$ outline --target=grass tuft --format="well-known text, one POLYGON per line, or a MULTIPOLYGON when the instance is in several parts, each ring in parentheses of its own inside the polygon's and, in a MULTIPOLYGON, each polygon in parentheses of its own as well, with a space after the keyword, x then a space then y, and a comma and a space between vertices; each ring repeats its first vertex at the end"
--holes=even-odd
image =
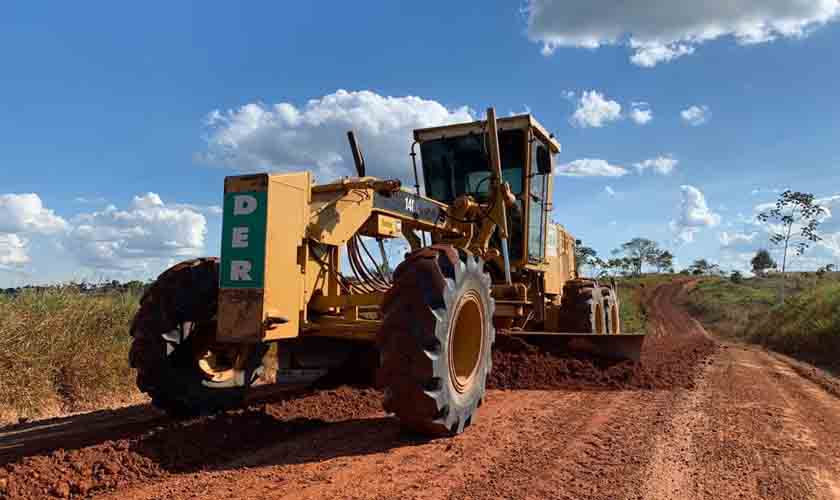
POLYGON ((125 399, 127 394, 136 394, 132 371, 127 364, 127 355, 130 344, 128 326, 138 306, 140 296, 138 291, 114 292, 100 295, 84 294, 73 288, 52 288, 45 290, 27 290, 16 296, 0 296, 0 406, 3 410, 0 420, 37 417, 92 408, 110 400, 125 399))

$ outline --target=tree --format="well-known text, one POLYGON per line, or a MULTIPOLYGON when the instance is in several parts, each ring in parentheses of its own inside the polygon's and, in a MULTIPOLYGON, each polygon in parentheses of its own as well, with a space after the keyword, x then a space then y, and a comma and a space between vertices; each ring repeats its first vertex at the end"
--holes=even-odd
POLYGON ((626 276, 632 274, 634 269, 635 269, 634 264, 629 258, 612 258, 606 261, 599 258, 593 265, 600 269, 598 276, 601 277, 607 276, 613 278, 619 275, 626 276))
POLYGON ((741 272, 737 270, 734 270, 730 275, 730 279, 733 283, 738 284, 740 284, 743 280, 743 276, 741 272))
POLYGON ((576 274, 580 276, 580 269, 584 266, 590 266, 596 264, 597 258, 597 253, 593 248, 581 245, 575 245, 575 266, 576 274))
POLYGON ((822 278, 825 274, 834 272, 835 268, 835 264, 828 264, 826 265, 821 267, 816 270, 816 274, 818 278, 822 278))
POLYGON ((758 220, 765 223, 770 227, 771 233, 770 239, 773 244, 783 246, 781 271, 783 278, 780 285, 780 300, 784 303, 784 277, 786 270, 788 251, 792 246, 795 251, 796 255, 801 255, 808 249, 811 244, 821 239, 817 232, 821 217, 826 211, 823 207, 816 203, 814 195, 809 193, 786 190, 779 197, 774 207, 761 213, 757 216, 758 220))
POLYGON ((648 239, 637 237, 621 245, 619 249, 613 250, 613 254, 624 254, 625 258, 629 259, 633 270, 633 274, 638 275, 642 274, 642 268, 645 263, 655 265, 656 258, 661 252, 656 242, 648 239))
POLYGON ((719 265, 708 262, 706 259, 696 259, 688 269, 692 274, 697 275, 709 275, 715 273, 719 271, 719 265))
POLYGON ((752 259, 751 264, 753 273, 760 276, 764 275, 768 269, 772 269, 777 266, 776 262, 772 258, 766 249, 760 249, 752 259))
POLYGON ((667 250, 662 250, 654 257, 652 263, 660 273, 666 270, 672 269, 673 265, 673 261, 674 257, 672 253, 667 250))

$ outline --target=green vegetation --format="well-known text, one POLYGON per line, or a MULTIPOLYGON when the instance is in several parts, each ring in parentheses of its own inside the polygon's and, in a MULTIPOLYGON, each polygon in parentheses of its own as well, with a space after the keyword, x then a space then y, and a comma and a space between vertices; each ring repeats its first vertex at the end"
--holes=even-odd
POLYGON ((633 277, 623 278, 616 280, 620 301, 620 313, 622 329, 625 332, 645 332, 647 327, 647 311, 645 305, 645 293, 651 291, 659 284, 671 281, 675 276, 671 274, 649 274, 633 277))
POLYGON ((751 339, 781 352, 805 359, 818 364, 840 368, 840 279, 830 282, 825 282, 815 288, 800 293, 791 297, 781 306, 773 308, 767 316, 762 319, 751 332, 751 339))
POLYGON ((139 303, 139 291, 122 291, 99 294, 82 293, 76 287, 24 290, 16 295, 0 296, 0 410, 0 421, 88 409, 136 396, 132 371, 126 363, 130 340, 127 329, 139 303))
POLYGON ((694 315, 712 331, 731 339, 761 344, 771 349, 814 363, 833 368, 840 368, 840 273, 788 273, 787 280, 778 274, 739 280, 729 280, 721 278, 711 278, 702 280, 689 292, 686 304, 694 315), (779 305, 779 291, 783 281, 790 295, 784 304, 779 305))

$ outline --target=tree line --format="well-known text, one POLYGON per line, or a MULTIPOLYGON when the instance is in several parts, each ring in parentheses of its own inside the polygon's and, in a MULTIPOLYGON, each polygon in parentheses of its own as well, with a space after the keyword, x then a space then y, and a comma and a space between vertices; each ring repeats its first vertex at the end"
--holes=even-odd
MULTIPOLYGON (((778 270, 785 276, 790 252, 801 255, 814 243, 822 240, 817 229, 829 211, 820 205, 812 193, 787 190, 780 194, 774 205, 758 214, 756 219, 767 226, 770 236, 770 243, 780 248, 781 266, 776 263, 767 249, 759 249, 749 263, 755 276, 764 276, 771 270, 778 270)), ((641 275, 646 265, 658 272, 674 272, 673 263, 674 257, 670 251, 660 248, 657 242, 646 238, 636 237, 611 251, 611 258, 601 258, 595 250, 588 246, 580 245, 576 248, 576 270, 580 273, 581 267, 587 266, 593 269, 598 277, 619 275, 626 276, 641 275)), ((699 275, 725 275, 719 265, 702 258, 696 260, 680 273, 699 275)), ((836 271, 833 263, 817 269, 817 276, 836 271)), ((736 270, 731 275, 733 281, 741 279, 741 272, 736 270)), ((783 283, 780 291, 781 301, 785 300, 783 283)))
POLYGON ((673 265, 674 256, 670 251, 660 248, 658 243, 649 239, 638 237, 626 242, 611 252, 612 258, 602 259, 594 249, 584 245, 576 246, 576 272, 580 273, 581 267, 588 266, 594 269, 599 276, 613 276, 620 275, 625 276, 642 274, 645 264, 660 272, 674 272, 673 265))

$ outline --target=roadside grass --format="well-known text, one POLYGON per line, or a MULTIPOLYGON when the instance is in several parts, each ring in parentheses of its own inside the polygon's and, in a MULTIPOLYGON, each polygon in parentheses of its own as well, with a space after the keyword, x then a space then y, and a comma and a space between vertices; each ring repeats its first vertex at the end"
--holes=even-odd
MULTIPOLYGON (((649 274, 636 277, 620 278, 616 280, 620 302, 620 316, 622 331, 629 333, 641 333, 647 330, 648 313, 645 304, 645 293, 660 284, 673 280, 676 275, 670 274, 649 274)), ((605 285, 609 281, 604 280, 605 285)))
POLYGON ((724 278, 704 278, 687 294, 685 305, 706 327, 718 334, 730 339, 760 344, 770 349, 834 370, 840 369, 840 273, 832 273, 819 278, 813 273, 797 273, 789 275, 785 285, 786 299, 783 305, 779 304, 780 286, 782 277, 777 275, 745 279, 738 284, 724 278))
POLYGON ((785 301, 784 305, 775 307, 747 333, 751 341, 760 343, 780 352, 836 370, 840 368, 840 280, 821 284, 814 288, 801 292, 785 301))
POLYGON ((84 294, 71 287, 34 291, 25 291, 16 296, 0 296, 0 422, 78 411, 99 407, 138 397, 132 371, 126 362, 130 343, 128 328, 140 298, 140 291, 116 292, 98 295, 84 294))

